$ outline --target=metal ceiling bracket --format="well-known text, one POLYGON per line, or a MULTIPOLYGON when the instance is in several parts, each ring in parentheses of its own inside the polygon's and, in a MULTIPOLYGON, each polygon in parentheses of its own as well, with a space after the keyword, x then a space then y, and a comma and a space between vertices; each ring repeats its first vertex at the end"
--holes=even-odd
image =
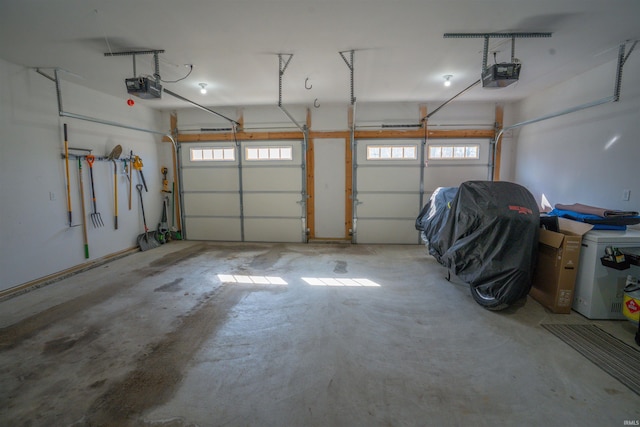
POLYGON ((354 51, 353 49, 349 51, 344 51, 339 52, 339 53, 346 64, 350 71, 350 101, 351 105, 354 105, 356 101, 354 94, 354 51), (344 54, 349 52, 350 56, 349 60, 344 54))
MULTIPOLYGON (((306 184, 307 153, 309 134, 309 130, 306 123, 301 126, 282 104, 282 84, 285 71, 294 54, 278 54, 279 64, 279 88, 278 107, 293 123, 301 131, 303 136, 301 146, 302 155, 301 174, 301 200, 297 202, 301 207, 301 234, 303 243, 308 243, 307 216, 307 202, 308 196, 306 190, 306 184), (284 57, 287 57, 285 61, 284 57)), ((305 80, 305 88, 307 83, 305 80)))
POLYGON ((620 44, 619 48, 618 57, 618 61, 616 79, 614 93, 614 101, 619 101, 620 97, 622 78, 623 67, 632 51, 634 50, 638 42, 637 40, 634 41, 629 50, 625 56, 626 46, 630 41, 628 40, 620 44))
POLYGON ((282 105, 282 86, 283 78, 285 71, 289 64, 294 54, 278 54, 279 64, 279 89, 278 106, 281 107, 282 105), (282 56, 286 56, 289 57, 285 60, 282 56))
POLYGON ((159 61, 158 54, 166 52, 162 49, 160 50, 142 50, 136 51, 114 52, 116 53, 110 52, 104 53, 104 56, 132 56, 133 66, 133 74, 135 78, 137 76, 136 67, 136 55, 141 55, 152 54, 154 57, 154 77, 159 84, 160 80, 159 61))
POLYGON ((442 36, 445 38, 546 38, 551 37, 552 33, 548 32, 511 32, 507 33, 446 33, 442 36))
POLYGON ((487 69, 488 56, 489 42, 489 37, 485 36, 484 39, 483 49, 483 53, 482 72, 484 73, 487 69))
POLYGON ((552 36, 552 33, 548 32, 511 32, 509 33, 444 33, 443 38, 484 38, 482 71, 485 72, 487 68, 487 61, 489 45, 489 38, 511 38, 511 62, 515 62, 515 38, 547 38, 552 36))

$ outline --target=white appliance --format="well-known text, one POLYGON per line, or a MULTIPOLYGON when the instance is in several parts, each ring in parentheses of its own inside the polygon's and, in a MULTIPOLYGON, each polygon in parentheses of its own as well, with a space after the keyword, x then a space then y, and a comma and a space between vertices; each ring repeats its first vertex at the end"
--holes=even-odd
POLYGON ((626 281, 626 277, 630 274, 636 276, 640 275, 640 267, 633 265, 627 270, 619 270, 601 265, 600 257, 605 256, 605 247, 609 246, 621 248, 640 246, 640 230, 628 229, 624 231, 602 230, 591 230, 583 236, 580 258, 574 294, 573 309, 590 319, 625 319, 622 313, 623 291, 626 281))

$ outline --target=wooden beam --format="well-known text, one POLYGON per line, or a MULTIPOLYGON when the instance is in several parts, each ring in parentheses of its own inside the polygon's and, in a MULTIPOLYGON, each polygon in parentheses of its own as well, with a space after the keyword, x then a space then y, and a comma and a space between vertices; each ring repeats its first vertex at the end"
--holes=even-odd
MULTIPOLYGON (((424 129, 400 130, 356 130, 355 135, 356 139, 374 139, 378 138, 385 139, 419 139, 424 138, 424 129)), ((467 138, 474 139, 489 139, 494 137, 495 133, 495 129, 463 129, 461 130, 427 130, 427 136, 431 139, 444 139, 451 138, 462 139, 467 138)))
MULTIPOLYGON (((424 138, 424 129, 399 130, 397 129, 381 129, 379 130, 356 130, 355 135, 356 139, 420 139, 424 138)), ((472 139, 492 139, 495 135, 495 129, 463 129, 461 130, 428 130, 427 135, 429 139, 446 139, 450 138, 463 139, 467 138, 472 139)), ((280 132, 238 132, 235 136, 240 140, 299 140, 303 138, 301 131, 282 131, 280 132)), ((197 142, 234 141, 234 133, 225 132, 221 133, 180 134, 177 141, 186 143, 197 142)), ((347 131, 310 131, 309 136, 315 138, 348 138, 351 132, 347 131)))
POLYGON ((244 114, 244 110, 243 108, 239 108, 237 111, 237 117, 236 122, 239 123, 238 128, 239 131, 242 131, 244 128, 244 117, 243 112, 244 114))
POLYGON ((303 139, 303 134, 299 131, 289 131, 287 132, 238 132, 235 136, 232 132, 212 133, 184 134, 179 134, 179 142, 189 143, 194 142, 234 141, 236 137, 239 140, 299 140, 303 139))
POLYGON ((350 137, 350 131, 311 131, 310 134, 311 137, 319 139, 341 139, 350 137))
MULTIPOLYGON (((420 120, 424 119, 427 115, 427 108, 426 104, 420 104, 419 109, 419 116, 420 120)), ((426 119, 422 122, 422 127, 426 126, 426 119)))
POLYGON ((353 178, 352 155, 352 150, 350 138, 348 137, 344 139, 345 143, 345 236, 346 239, 351 239, 350 230, 352 230, 353 218, 352 194, 353 188, 353 178))
POLYGON ((177 119, 177 114, 174 110, 170 115, 170 131, 172 135, 175 135, 177 132, 178 131, 177 127, 178 117, 177 119))
MULTIPOLYGON (((499 139, 495 143, 495 161, 493 175, 493 181, 500 181, 501 154, 501 148, 503 136, 501 135, 499 139)), ((502 105, 496 105, 495 112, 495 127, 497 131, 503 128, 503 122, 504 110, 502 105)))
MULTIPOLYGON (((181 222, 181 218, 179 182, 179 173, 177 161, 177 155, 175 147, 171 146, 172 153, 173 179, 174 184, 172 189, 173 193, 174 207, 176 221, 175 225, 178 231, 182 232, 181 222)), ((175 111, 170 114, 170 126, 171 132, 176 142, 179 142, 178 136, 178 119, 177 114, 175 111)))
MULTIPOLYGON (((306 157, 307 161, 306 172, 306 192, 307 196, 306 205, 307 229, 309 230, 308 239, 312 239, 315 238, 315 166, 314 143, 314 139, 310 136, 308 141, 306 157)), ((310 109, 307 109, 306 125, 309 130, 311 127, 311 114, 310 109)))

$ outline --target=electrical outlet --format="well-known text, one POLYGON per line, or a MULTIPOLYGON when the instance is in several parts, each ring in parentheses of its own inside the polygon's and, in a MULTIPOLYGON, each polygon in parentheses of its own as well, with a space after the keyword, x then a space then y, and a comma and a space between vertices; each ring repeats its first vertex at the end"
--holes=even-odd
POLYGON ((628 189, 624 189, 622 195, 622 200, 625 201, 629 201, 630 199, 630 190, 628 189))
POLYGON ((56 196, 54 192, 49 192, 50 201, 54 201, 56 200, 56 196))

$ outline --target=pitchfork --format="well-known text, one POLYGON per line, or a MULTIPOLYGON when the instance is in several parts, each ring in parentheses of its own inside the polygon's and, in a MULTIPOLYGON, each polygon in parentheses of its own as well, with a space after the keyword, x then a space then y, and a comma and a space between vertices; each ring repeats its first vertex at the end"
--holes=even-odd
POLYGON ((90 154, 85 157, 89 165, 92 197, 93 205, 93 213, 89 215, 95 228, 104 226, 100 213, 97 212, 97 208, 95 192, 94 186, 93 169, 93 164, 95 160, 95 156, 90 154))

